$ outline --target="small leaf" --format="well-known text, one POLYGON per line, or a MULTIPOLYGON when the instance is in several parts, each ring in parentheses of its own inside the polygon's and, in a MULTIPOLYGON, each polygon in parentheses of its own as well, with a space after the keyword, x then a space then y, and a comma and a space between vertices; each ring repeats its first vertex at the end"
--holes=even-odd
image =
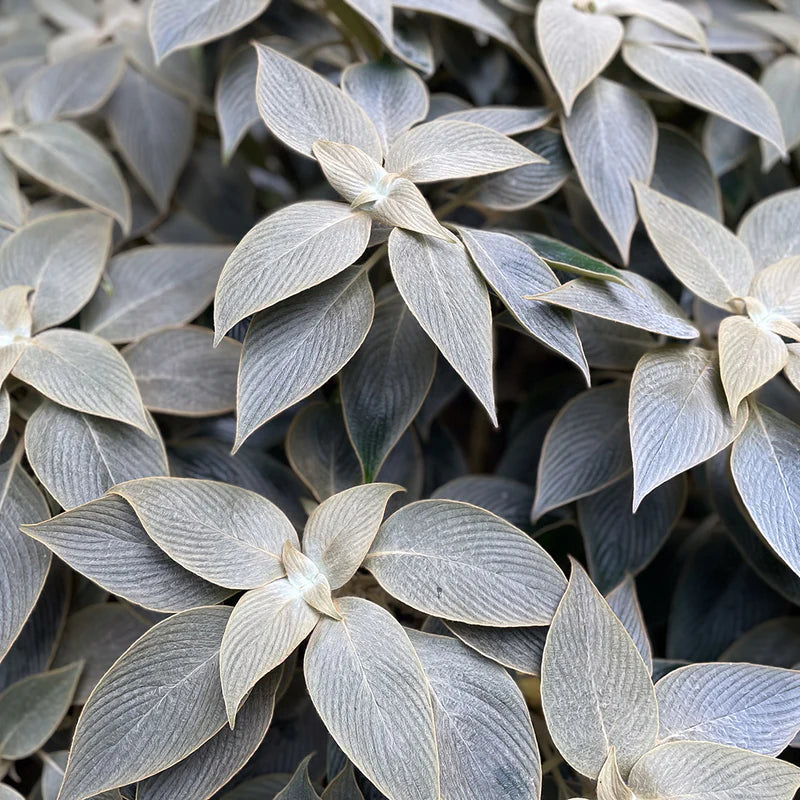
POLYGON ((172 558, 187 569, 214 583, 230 588, 247 589, 262 585, 284 575, 280 552, 285 541, 297 542, 297 535, 290 522, 279 508, 262 496, 238 487, 215 481, 157 477, 137 480, 117 485, 112 491, 123 498, 132 506, 149 536, 172 558))
POLYGON ((597 778, 611 750, 615 746, 621 775, 625 778, 637 760, 654 746, 658 730, 658 714, 655 694, 648 670, 628 633, 577 562, 573 562, 573 570, 569 585, 553 620, 544 650, 541 683, 542 705, 550 734, 557 749, 574 769, 590 778, 597 778))
POLYGON ((349 203, 353 203, 367 189, 378 187, 387 173, 379 163, 357 147, 318 138, 312 145, 312 151, 329 183, 349 203))
POLYGON ((274 798, 274 800, 319 800, 319 796, 313 787, 308 772, 308 764, 314 754, 305 757, 298 767, 289 782, 274 798))
POLYGON ((643 356, 634 373, 631 386, 629 415, 634 471, 633 509, 636 510, 644 497, 667 480, 707 460, 725 448, 742 432, 747 420, 747 413, 740 409, 735 420, 730 417, 720 378, 716 354, 698 347, 670 346, 643 356))
POLYGON ((525 674, 540 675, 542 655, 548 628, 540 626, 505 628, 469 625, 448 620, 446 627, 458 638, 474 650, 506 667, 525 674))
MULTIPOLYGON (((792 53, 777 58, 764 69, 760 78, 760 84, 777 108, 785 138, 787 151, 793 151, 800 143, 800 115, 793 100, 794 96, 793 91, 800 79, 800 58, 792 53)), ((762 168, 766 173, 780 161, 781 153, 771 144, 761 139, 762 168)))
POLYGON ((27 214, 28 202, 20 190, 18 178, 16 172, 4 155, 0 151, 0 222, 5 226, 13 229, 22 225, 27 214))
POLYGON ((486 408, 493 423, 497 425, 492 377, 492 345, 491 310, 488 292, 463 245, 459 243, 449 243, 396 229, 389 238, 389 259, 397 287, 406 303, 425 331, 486 408))
POLYGON ((747 296, 755 272, 751 258, 745 246, 719 222, 702 212, 671 199, 641 184, 634 184, 641 215, 651 239, 665 263, 680 281, 700 298, 720 308, 730 310, 729 298, 747 296))
POLYGON ((453 112, 440 116, 440 120, 470 122, 481 125, 508 136, 512 136, 541 128, 553 118, 553 110, 545 107, 537 107, 527 108, 511 106, 486 106, 453 112))
POLYGON ((246 45, 234 53, 221 70, 217 84, 215 99, 216 116, 220 130, 223 160, 229 161, 248 132, 260 119, 256 98, 256 85, 258 66, 258 58, 254 48, 246 45))
POLYGON ((46 400, 31 416, 25 430, 25 444, 27 457, 38 479, 64 509, 70 509, 100 497, 116 483, 137 478, 166 474, 169 470, 163 442, 158 432, 146 434, 128 425, 73 411, 46 400))
POLYGON ((439 795, 439 759, 435 737, 433 711, 425 673, 405 631, 387 611, 364 599, 348 597, 337 601, 342 621, 322 617, 311 637, 305 655, 304 670, 308 690, 315 707, 332 736, 345 753, 378 789, 396 800, 428 800, 439 795))
POLYGON ((294 60, 262 44, 255 44, 259 62, 256 96, 259 112, 269 130, 287 146, 307 156, 312 156, 312 144, 320 138, 357 147, 377 161, 383 156, 378 131, 358 104, 321 76, 294 60))
POLYGON ((356 781, 354 770, 351 763, 348 764, 328 785, 322 795, 322 800, 364 800, 364 797, 356 781))
POLYGON ((14 376, 32 386, 48 398, 69 408, 129 424, 145 432, 149 432, 151 423, 146 413, 133 376, 124 360, 113 346, 99 337, 72 329, 53 329, 36 335, 23 352, 13 370, 14 376))
POLYGON ((623 383, 614 383, 581 393, 567 403, 552 422, 542 447, 537 478, 537 491, 532 513, 535 520, 548 511, 605 488, 627 474, 631 470, 630 448, 627 430, 628 386, 623 383))
POLYGON ((255 312, 260 311, 304 290, 317 285, 341 272, 360 257, 368 244, 371 222, 367 214, 353 211, 345 204, 328 201, 310 201, 292 205, 271 215, 248 232, 230 256, 220 276, 215 299, 215 326, 217 341, 237 322, 255 312))
POLYGON ((386 169, 391 173, 397 173, 415 183, 465 178, 497 172, 527 164, 544 163, 544 159, 508 137, 483 126, 468 122, 436 120, 416 127, 397 138, 386 156, 386 169))
POLYGON ((597 800, 636 800, 635 796, 622 779, 616 759, 616 748, 612 746, 605 762, 597 777, 597 800))
POLYGON ((151 5, 148 21, 148 27, 156 58, 159 62, 172 52, 218 39, 244 26, 262 14, 269 4, 269 0, 213 0, 199 4, 190 0, 155 0, 151 5))
POLYGON ((219 646, 231 609, 218 606, 194 609, 172 616, 150 629, 109 670, 92 693, 77 724, 64 780, 59 796, 60 800, 81 800, 108 789, 143 779, 170 767, 190 754, 220 730, 225 723, 225 710, 219 683, 219 646))
POLYGON ((578 97, 571 115, 562 121, 564 138, 584 190, 601 220, 611 236, 624 262, 628 261, 631 240, 637 219, 636 203, 630 181, 649 182, 655 165, 657 134, 656 120, 648 105, 631 89, 603 78, 598 78, 578 97))
POLYGON ((800 769, 789 763, 735 748, 704 742, 673 742, 660 745, 642 757, 631 772, 629 784, 636 796, 682 799, 688 797, 724 797, 728 800, 750 800, 756 796, 761 800, 791 800, 800 785, 800 769))
POLYGON ((28 677, 8 687, 0 696, 0 757, 10 761, 26 758, 43 746, 59 725, 70 706, 82 667, 82 661, 61 668, 28 677))
POLYGON ((759 271, 756 275, 750 288, 750 293, 763 302, 771 315, 781 315, 793 322, 800 322, 800 257, 792 256, 781 260, 759 271))
POLYGON ((131 226, 131 210, 128 190, 121 173, 115 163, 98 141, 72 122, 58 121, 34 124, 4 136, 1 146, 7 157, 17 166, 52 189, 115 217, 126 232, 131 226))
POLYGON ((487 511, 464 503, 445 500, 429 500, 409 504, 393 514, 382 526, 364 563, 386 591, 419 611, 459 622, 500 627, 517 627, 548 624, 564 589, 565 581, 561 571, 543 548, 518 529, 487 511))
POLYGON ((241 359, 237 400, 237 433, 234 449, 240 447, 250 434, 274 416, 310 394, 334 375, 350 360, 362 343, 372 323, 375 304, 367 274, 354 268, 329 280, 320 286, 284 301, 276 307, 256 316, 248 328, 241 359))
POLYGON ((638 598, 635 581, 629 573, 622 582, 606 595, 606 601, 632 638, 650 673, 652 673, 653 667, 652 649, 643 614, 638 598))

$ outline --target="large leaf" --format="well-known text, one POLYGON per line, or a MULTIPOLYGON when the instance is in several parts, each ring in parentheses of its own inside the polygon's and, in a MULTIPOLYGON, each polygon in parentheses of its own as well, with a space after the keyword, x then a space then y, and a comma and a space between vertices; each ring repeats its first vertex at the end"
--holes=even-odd
POLYGON ((659 705, 660 739, 716 742, 774 756, 782 752, 800 729, 798 714, 800 710, 800 673, 775 667, 739 663, 690 664, 666 675, 655 685, 659 705))
POLYGON ((151 423, 146 413, 133 376, 125 361, 111 344, 96 336, 72 329, 54 329, 41 333, 33 338, 20 357, 13 370, 14 376, 32 386, 53 401, 72 409, 126 423, 148 433, 151 423))
POLYGON ((181 611, 200 605, 218 603, 230 593, 208 583, 174 562, 150 539, 133 510, 123 499, 114 495, 107 495, 81 507, 65 512, 39 524, 26 524, 22 526, 24 533, 45 545, 75 570, 114 594, 147 608, 167 612, 181 611))
POLYGON ((496 425, 496 416, 492 378, 492 345, 491 308, 487 289, 478 274, 464 246, 460 243, 450 243, 395 228, 389 239, 389 258, 395 282, 406 303, 425 331, 482 403, 496 425))
POLYGON ((433 380, 436 361, 436 349, 400 296, 393 296, 376 305, 373 323, 363 345, 341 373, 342 406, 349 433, 362 466, 366 481, 373 480, 390 452, 419 411, 433 380))
POLYGON ((406 632, 388 612, 364 599, 348 597, 337 601, 342 621, 325 618, 320 620, 308 644, 304 665, 306 682, 310 696, 323 721, 338 745, 375 786, 394 800, 428 800, 439 795, 439 756, 435 737, 433 709, 425 674, 406 632))
POLYGON ((111 243, 111 219, 95 211, 69 211, 64 213, 45 216, 20 229, 6 240, 0 248, 0 283, 5 286, 17 284, 31 287, 35 292, 30 301, 34 332, 57 325, 73 317, 90 299, 100 280, 111 243))
POLYGON ((157 61, 161 60, 175 50, 186 48, 220 38, 244 26, 256 18, 267 8, 270 0, 204 0, 200 2, 193 0, 156 0, 151 4, 148 22, 149 31, 157 61))
POLYGON ((117 486, 112 490, 131 504, 148 534, 169 556, 187 569, 214 583, 230 588, 245 589, 262 585, 285 574, 280 556, 284 541, 297 542, 296 532, 282 511, 267 499, 253 492, 216 481, 156 477, 130 481, 117 486))
POLYGON ((395 512, 381 527, 363 564, 389 593, 416 609, 448 620, 499 627, 517 627, 548 624, 565 587, 564 575, 543 548, 518 529, 487 511, 465 503, 445 500, 428 500, 410 504, 395 512))
POLYGON ((628 43, 622 49, 624 59, 630 68, 641 77, 679 99, 722 117, 774 144, 781 153, 786 149, 780 121, 773 102, 758 84, 743 72, 712 56, 684 49, 647 44, 628 43))
POLYGON ((622 23, 613 16, 588 12, 567 0, 542 0, 538 6, 535 26, 538 45, 549 74, 563 103, 566 115, 570 114, 575 100, 584 88, 601 72, 614 56, 623 38, 624 29, 622 23))
POLYGON ((442 798, 465 800, 484 800, 491 797, 501 797, 505 800, 538 800, 540 794, 541 770, 534 732, 523 696, 509 674, 501 667, 485 660, 456 640, 411 630, 408 634, 430 686, 441 771, 442 798))
POLYGON ((535 519, 548 511, 600 490, 620 479, 631 470, 630 448, 627 430, 628 386, 622 382, 587 390, 575 397, 563 407, 550 426, 542 448, 537 476, 537 491, 532 513, 535 519))
POLYGON ((589 372, 582 346, 570 314, 539 301, 524 300, 522 296, 532 293, 543 293, 560 286, 559 281, 548 265, 529 247, 517 238, 504 233, 459 227, 459 233, 477 267, 515 318, 534 338, 563 355, 579 368, 589 383, 589 372))
POLYGON ((335 276, 359 258, 366 248, 372 223, 366 213, 352 211, 346 204, 329 201, 310 201, 292 205, 273 214, 258 224, 243 238, 226 263, 219 280, 215 301, 215 327, 218 340, 238 321, 335 276))
POLYGON ((796 455, 800 446, 800 427, 788 419, 764 406, 753 403, 745 428, 734 444, 731 457, 731 469, 738 491, 747 510, 761 533, 773 549, 796 573, 800 574, 800 485, 797 480, 800 466, 796 455))
POLYGON ((655 118, 648 105, 631 89, 603 78, 598 78, 580 95, 570 116, 563 121, 564 138, 582 185, 598 215, 610 234, 624 261, 628 260, 631 239, 638 218, 631 181, 649 182, 655 165, 657 130, 655 118))
POLYGON ((398 173, 415 183, 465 178, 497 172, 529 164, 543 163, 544 159, 508 137, 484 126, 468 122, 445 120, 435 120, 413 128, 399 137, 386 155, 386 169, 391 173, 398 173))
POLYGON ((230 608, 217 606, 193 609, 170 617, 149 630, 111 668, 92 693, 77 724, 64 780, 59 797, 63 800, 82 800, 99 792, 146 778, 171 766, 189 755, 225 725, 225 711, 219 681, 219 649, 224 629, 231 612, 230 608))
POLYGON ((0 696, 0 757, 12 761, 28 757, 41 748, 55 731, 70 706, 83 663, 77 662, 61 668, 28 677, 8 687, 0 696))
POLYGON ((720 308, 730 310, 729 298, 747 296, 755 270, 748 250, 737 237, 727 230, 721 223, 704 213, 668 197, 642 184, 636 184, 635 189, 641 215, 651 239, 665 263, 680 281, 700 298, 720 308))
POLYGON ((256 44, 259 62, 256 97, 260 114, 270 131, 286 145, 308 156, 312 155, 311 146, 319 138, 339 143, 354 145, 379 162, 383 154, 377 130, 367 115, 357 103, 321 76, 294 60, 262 44, 256 44))
POLYGON ((592 778, 597 777, 610 752, 611 747, 615 747, 621 775, 626 778, 637 759, 654 747, 658 730, 658 714, 655 694, 648 670, 629 634, 577 562, 573 562, 573 570, 569 585, 553 620, 543 653, 541 690, 542 705, 550 734, 557 749, 578 772, 592 778))
POLYGON ((355 267, 322 284, 257 315, 251 323, 246 336, 240 365, 237 401, 237 431, 234 449, 238 448, 252 432, 280 412, 307 396, 337 373, 353 356, 364 340, 371 325, 374 311, 374 299, 367 274, 355 267))
POLYGON ((221 269, 230 251, 230 247, 213 245, 159 245, 134 248, 112 258, 107 268, 103 284, 81 314, 81 327, 116 344, 140 338, 163 328, 188 322, 195 318, 212 300, 221 269))
POLYGON ((629 784, 636 796, 666 798, 670 800, 699 797, 732 800, 791 800, 800 785, 800 768, 786 762, 736 748, 704 742, 675 742, 660 745, 642 757, 631 772, 629 784))
POLYGON ((109 126, 121 156, 158 209, 163 212, 167 210, 179 176, 190 154, 195 123, 195 114, 188 102, 163 89, 136 70, 128 67, 121 81, 105 108, 109 126))
POLYGON ((306 602, 300 589, 283 577, 244 594, 235 607, 225 631, 220 656, 220 673, 228 720, 233 727, 242 700, 258 680, 283 662, 311 632, 321 615, 306 602))
POLYGON ((137 478, 166 474, 168 470, 166 454, 160 435, 148 434, 125 424, 73 411, 46 400, 30 418, 25 431, 25 447, 29 462, 39 480, 64 509, 70 509, 100 497, 116 483, 137 478))
POLYGON ((14 164, 57 192, 65 194, 115 217, 126 231, 131 225, 131 211, 129 194, 120 170, 99 142, 71 121, 38 123, 4 136, 1 147, 14 164))
POLYGON ((755 205, 744 215, 739 225, 737 234, 748 248, 755 263, 755 269, 759 271, 791 255, 800 255, 800 189, 794 189, 773 194, 755 205))
POLYGON ((51 559, 47 550, 38 543, 21 534, 19 529, 21 524, 38 522, 49 517, 49 509, 44 498, 19 464, 19 457, 15 456, 0 465, 0 607, 3 611, 0 621, 0 660, 4 657, 19 634, 35 605, 46 579, 51 559))
POLYGON ((633 375, 630 396, 630 432, 634 471, 633 510, 637 509, 643 498, 655 488, 671 478, 710 458, 728 446, 742 431, 747 420, 747 412, 741 408, 735 420, 730 417, 720 378, 717 355, 699 347, 669 346, 643 356, 633 375))

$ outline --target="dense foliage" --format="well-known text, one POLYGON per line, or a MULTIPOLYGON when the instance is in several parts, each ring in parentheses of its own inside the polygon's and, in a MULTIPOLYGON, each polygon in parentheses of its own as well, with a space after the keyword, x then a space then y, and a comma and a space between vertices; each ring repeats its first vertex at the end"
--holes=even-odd
POLYGON ((0 0, 0 800, 679 800, 793 800, 800 782, 800 485, 800 2, 793 0, 233 0, 0 0))

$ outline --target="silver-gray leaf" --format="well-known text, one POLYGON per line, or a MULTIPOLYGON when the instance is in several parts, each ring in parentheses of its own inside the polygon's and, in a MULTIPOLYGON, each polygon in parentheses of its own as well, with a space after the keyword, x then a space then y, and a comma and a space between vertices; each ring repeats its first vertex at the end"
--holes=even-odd
POLYGON ((462 641, 474 650, 506 667, 523 673, 537 676, 541 674, 541 659, 548 629, 542 626, 509 628, 497 628, 485 626, 478 626, 448 621, 445 626, 462 641))
POLYGON ((622 582, 606 595, 606 600, 633 640, 649 671, 651 674, 653 667, 652 648, 637 593, 635 582, 629 573, 622 582))
POLYGON ((218 81, 215 96, 216 115, 220 130, 223 157, 226 161, 230 159, 249 130, 260 118, 255 96, 258 62, 256 51, 248 45, 235 52, 222 69, 218 81))
POLYGON ((755 263, 755 270, 759 271, 789 256, 800 255, 800 189, 793 189, 772 194, 749 209, 740 222, 737 234, 748 248, 755 263))

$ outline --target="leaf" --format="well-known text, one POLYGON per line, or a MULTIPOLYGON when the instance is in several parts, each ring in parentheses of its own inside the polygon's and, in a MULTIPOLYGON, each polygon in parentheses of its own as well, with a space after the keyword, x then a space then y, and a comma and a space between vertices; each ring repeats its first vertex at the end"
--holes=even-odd
POLYGON ((477 626, 448 621, 445 626, 462 641, 474 650, 506 667, 525 674, 540 675, 542 654, 548 629, 544 627, 495 628, 486 626, 477 626))
POLYGON ((755 268, 757 272, 792 255, 800 255, 800 190, 790 190, 772 194, 749 209, 740 222, 737 233, 749 250, 755 263, 755 268))
POLYGON ((387 173, 379 163, 357 147, 351 145, 338 143, 319 138, 312 144, 312 151, 329 183, 353 208, 362 205, 361 196, 369 189, 375 190, 383 186, 383 178, 387 177, 387 173))
POLYGON ((669 479, 705 461, 727 447, 743 431, 748 415, 740 410, 734 421, 729 414, 722 387, 716 354, 701 348, 675 345, 645 354, 639 362, 632 378, 629 413, 634 472, 633 508, 634 512, 646 495, 669 479))
POLYGON ((417 414, 432 383, 436 362, 436 349, 400 296, 395 296, 377 304, 372 325, 363 344, 343 370, 341 376, 341 400, 348 431, 362 466, 366 482, 374 480, 384 461, 417 414))
POLYGON ((81 507, 65 512, 39 524, 24 524, 21 529, 32 539, 42 543, 75 570, 114 594, 146 608, 166 612, 181 611, 201 605, 218 603, 230 593, 206 582, 171 560, 148 536, 131 507, 116 495, 107 495, 81 507))
MULTIPOLYGON (((793 101, 793 88, 800 79, 800 58, 792 54, 787 54, 776 59, 763 70, 760 79, 760 84, 775 105, 781 121, 787 151, 793 151, 800 143, 800 117, 793 101)), ((761 139, 762 169, 767 172, 780 161, 781 153, 772 145, 761 139)))
POLYGON ((319 800, 319 797, 314 789, 308 774, 308 764, 314 754, 308 756, 298 765, 297 769, 288 784, 275 796, 274 800, 319 800))
POLYGON ((658 714, 655 694, 648 670, 628 633, 577 562, 573 562, 573 570, 569 585, 554 617, 544 649, 541 687, 542 705, 550 734, 557 749, 576 771, 591 778, 598 776, 609 754, 611 747, 615 747, 621 775, 625 778, 637 760, 654 746, 658 730, 658 714))
POLYGON ((214 245, 159 245, 136 247, 112 258, 107 267, 103 284, 81 314, 81 328, 115 343, 131 341, 164 328, 189 322, 196 317, 211 303, 222 266, 230 252, 230 247, 214 245))
POLYGON ((357 784, 354 771, 351 763, 350 762, 328 785, 322 795, 322 800, 364 800, 363 794, 357 784))
POLYGON ((532 292, 541 293, 560 286, 559 281, 548 265, 526 244, 508 234, 463 227, 459 227, 458 232, 477 267, 518 322, 537 340, 564 356, 579 368, 589 383, 589 372, 582 346, 570 314, 541 302, 522 299, 524 294, 532 292))
POLYGON ((403 491, 402 487, 387 483, 374 483, 366 485, 354 487, 324 500, 310 515, 303 534, 303 552, 312 560, 327 579, 332 590, 342 587, 352 578, 366 556, 380 527, 389 498, 398 491, 403 491))
POLYGON ((29 301, 30 287, 17 285, 0 290, 0 380, 5 381, 29 343, 32 325, 32 318, 29 301))
POLYGON ((731 469, 736 486, 747 510, 761 533, 773 549, 796 573, 800 574, 800 498, 796 476, 798 465, 796 454, 800 441, 800 428, 795 423, 766 407, 755 403, 750 406, 748 421, 734 445, 731 456, 731 469))
POLYGON ((449 243, 396 229, 389 237, 389 258, 394 279, 404 300, 422 327, 485 407, 493 423, 497 425, 492 377, 492 345, 491 312, 488 292, 463 245, 449 243))
POLYGON ((217 341, 236 323, 250 314, 263 310, 293 295, 317 285, 341 272, 359 258, 367 246, 371 225, 368 214, 352 211, 346 204, 329 201, 309 201, 291 205, 271 215, 248 232, 230 256, 220 276, 215 299, 215 326, 217 341))
POLYGON ((269 4, 269 0, 215 0, 199 3, 188 0, 153 0, 148 18, 148 29, 158 63, 172 52, 218 39, 244 26, 262 14, 269 4))
POLYGON ((534 494, 533 488, 519 481, 497 475, 465 475, 449 481, 437 489, 431 496, 436 499, 446 499, 462 501, 488 510, 518 527, 523 528, 530 523, 530 510, 533 504, 534 494))
POLYGON ((780 120, 772 100, 751 78, 741 71, 714 57, 689 50, 647 44, 627 43, 622 48, 623 58, 629 67, 638 75, 661 89, 683 101, 724 118, 774 144, 782 154, 785 147, 780 120))
POLYGON ((763 322, 770 324, 769 316, 781 315, 794 322, 800 322, 800 257, 792 256, 781 260, 759 271, 756 275, 750 288, 750 293, 763 302, 770 313, 763 322))
POLYGON ((188 102, 165 90, 142 74, 129 67, 125 72, 120 83, 105 108, 108 125, 121 156, 159 211, 165 212, 168 208, 180 174, 190 155, 195 125, 195 114, 188 102))
POLYGON ((264 585, 246 592, 235 607, 223 636, 220 657, 220 669, 222 688, 229 724, 233 727, 241 702, 258 680, 282 663, 310 633, 321 616, 304 598, 302 591, 288 579, 282 577, 264 585))
POLYGON ((137 800, 169 800, 176 797, 207 797, 226 784, 250 759, 263 740, 272 719, 282 672, 280 668, 258 683, 243 706, 238 718, 238 725, 235 730, 225 727, 185 759, 167 770, 139 783, 137 789, 137 800))
POLYGON ((219 682, 219 648, 224 628, 230 614, 230 608, 215 606, 194 609, 172 616, 150 629, 120 658, 98 684, 85 706, 77 725, 59 800, 81 800, 102 791, 146 778, 171 766, 189 755, 225 725, 225 712, 219 682))
POLYGON ((459 111, 453 111, 438 118, 442 120, 469 122, 482 125, 507 136, 512 136, 541 128, 555 116, 550 108, 542 107, 488 106, 466 109, 459 111))
POLYGON ((0 800, 24 800, 23 796, 6 784, 2 783, 0 786, 0 800))
POLYGON ((563 407, 550 426, 541 451, 537 478, 536 497, 531 516, 536 520, 548 511, 605 488, 625 475, 631 468, 629 442, 627 432, 628 386, 622 382, 588 390, 576 396, 563 407))
POLYGON ((621 581, 627 572, 635 576, 646 567, 659 551, 679 519, 685 505, 687 490, 685 479, 676 478, 660 485, 644 498, 636 512, 632 513, 633 481, 632 476, 627 476, 609 487, 579 500, 577 505, 578 517, 592 579, 601 592, 607 592, 621 581))
POLYGON ((96 111, 103 105, 113 91, 122 75, 124 67, 124 50, 119 44, 108 44, 67 56, 35 73, 25 93, 25 108, 31 122, 41 122, 57 118, 80 117, 96 111))
POLYGON ((111 219, 94 211, 68 211, 63 213, 44 216, 21 228, 7 239, 0 248, 0 281, 5 286, 17 284, 31 287, 35 292, 30 301, 34 332, 58 325, 73 317, 90 299, 100 280, 111 244, 111 219))
POLYGON ((118 220, 125 232, 131 226, 131 210, 128 190, 121 173, 115 163, 98 141, 71 121, 55 121, 33 124, 4 136, 1 146, 6 156, 17 166, 56 192, 62 193, 100 211, 108 213, 118 220))
POLYGON ((0 151, 0 223, 9 228, 17 228, 23 224, 28 208, 28 202, 20 190, 18 178, 14 169, 0 151))
POLYGON ((157 331, 127 346, 122 354, 135 378, 145 406, 157 412, 194 417, 214 415, 233 410, 236 402, 236 382, 242 348, 238 341, 225 337, 214 349, 214 333, 209 329, 190 325, 157 331))
POLYGON ((247 589, 262 585, 284 575, 280 551, 285 541, 297 542, 296 532, 282 511, 267 499, 253 492, 216 481, 156 477, 137 480, 117 485, 112 491, 124 499, 132 506, 149 536, 173 559, 187 569, 214 583, 230 588, 247 589))
POLYGON ((424 120, 428 112, 429 101, 427 88, 423 80, 413 71, 407 67, 382 60, 375 62, 352 64, 342 72, 341 87, 344 93, 362 108, 374 125, 380 138, 383 152, 387 152, 394 141, 413 125, 424 120))
POLYGON ((601 0, 600 10, 605 13, 626 16, 634 15, 648 20, 671 32, 675 33, 684 38, 695 42, 706 50, 708 46, 705 33, 699 19, 691 9, 683 7, 679 3, 666 0, 601 0))
POLYGON ((274 416, 310 394, 334 375, 350 360, 362 343, 372 322, 374 307, 372 292, 366 273, 353 268, 329 280, 320 286, 285 301, 278 306, 256 316, 251 323, 244 344, 239 373, 237 400, 237 432, 234 450, 238 448, 250 434, 274 416))
POLYGON ((735 417, 740 402, 777 374, 785 367, 788 360, 788 350, 781 337, 764 326, 744 316, 729 316, 722 320, 719 329, 719 353, 721 380, 726 394, 731 415, 735 417))
POLYGON ((146 434, 130 426, 73 411, 46 400, 31 416, 25 430, 25 444, 27 457, 38 479, 64 509, 70 509, 100 497, 116 483, 137 478, 166 474, 169 470, 163 442, 158 434, 146 434))
POLYGON ((641 215, 653 244, 668 267, 682 283, 700 298, 720 308, 731 310, 729 298, 747 296, 755 272, 752 260, 745 246, 719 222, 700 211, 671 199, 641 184, 634 184, 641 215))
POLYGON ((626 272, 622 274, 627 285, 588 278, 581 278, 570 281, 560 287, 533 297, 551 304, 589 315, 677 338, 692 339, 699 336, 699 332, 687 319, 679 305, 659 286, 634 272, 626 272))
POLYGON ((487 661, 456 640, 410 630, 408 634, 430 685, 444 796, 478 800, 491 797, 502 797, 508 800, 528 800, 540 796, 541 768, 534 733, 523 696, 511 677, 503 668, 487 661))
POLYGON ((794 344, 786 345, 789 352, 789 358, 785 370, 785 375, 796 389, 800 392, 800 344, 794 344))
POLYGON ((357 103, 321 76, 290 58, 264 45, 255 43, 259 62, 256 95, 260 115, 271 132, 287 146, 307 156, 312 156, 311 145, 320 138, 357 147, 377 161, 383 156, 378 133, 369 118, 357 103))
POLYGON ((616 748, 612 746, 605 762, 598 775, 597 782, 597 800, 636 800, 634 794, 622 779, 616 759, 616 748))
POLYGON ((50 515, 46 501, 19 463, 20 453, 0 465, 0 608, 4 609, 0 621, 0 659, 4 658, 34 608, 47 576, 51 561, 50 553, 43 547, 20 533, 20 525, 45 519, 50 515))
POLYGON ((606 595, 606 600, 612 610, 633 640, 649 671, 652 675, 653 667, 652 648, 636 589, 636 585, 632 576, 628 573, 622 582, 606 595))
POLYGON ((656 692, 659 703, 661 740, 684 740, 714 742, 741 748, 776 757, 784 750, 800 728, 797 719, 797 710, 800 705, 800 673, 790 670, 752 664, 717 663, 713 664, 692 664, 669 673, 656 684, 656 692))
POLYGON ((749 800, 755 796, 763 800, 791 800, 800 784, 800 769, 789 763, 735 748, 704 742, 674 742, 660 745, 642 757, 631 772, 629 783, 636 796, 665 798, 665 800, 681 800, 692 797, 724 797, 728 800, 749 800))
POLYGON ((439 795, 439 760, 435 738, 433 711, 425 673, 405 631, 388 612, 364 599, 348 597, 339 600, 337 605, 343 620, 322 618, 311 637, 306 651, 304 669, 307 687, 315 708, 338 745, 375 786, 394 800, 428 800, 439 795))
POLYGON ((613 58, 623 40, 624 29, 622 23, 613 16, 587 12, 565 0, 542 0, 537 9, 535 27, 538 45, 545 65, 563 104, 566 116, 570 115, 576 98, 603 70, 613 58))
POLYGON ((248 45, 237 50, 222 68, 217 84, 215 96, 215 106, 221 141, 223 161, 229 161, 250 129, 259 121, 260 117, 255 95, 258 66, 258 59, 255 49, 248 45))
POLYGON ((385 590, 401 601, 422 612, 458 622, 499 627, 517 627, 549 624, 566 583, 561 571, 544 549, 518 529, 487 511, 465 503, 445 500, 429 500, 409 504, 393 514, 382 526, 364 563, 385 590))
POLYGON ((12 375, 32 386, 48 398, 71 409, 130 424, 146 433, 150 430, 151 423, 145 412, 133 375, 118 351, 111 344, 96 336, 72 329, 53 329, 39 334, 31 340, 14 367, 12 375))
POLYGON ((415 183, 465 178, 497 172, 527 164, 544 163, 544 159, 508 137, 483 126, 468 122, 441 120, 436 120, 415 127, 398 137, 385 157, 385 165, 388 172, 397 173, 415 183))
POLYGON ((0 444, 4 439, 8 432, 11 412, 11 403, 7 388, 3 386, 4 387, 0 387, 0 444))
POLYGON ((61 668, 28 677, 8 687, 0 696, 0 756, 10 761, 26 758, 40 749, 55 731, 69 708, 82 667, 82 661, 61 668))
POLYGON ((564 139, 584 190, 619 251, 624 262, 628 261, 631 240, 637 219, 636 204, 630 181, 649 182, 655 165, 657 130, 655 118, 648 105, 628 87, 599 77, 578 97, 571 115, 562 121, 564 139))

